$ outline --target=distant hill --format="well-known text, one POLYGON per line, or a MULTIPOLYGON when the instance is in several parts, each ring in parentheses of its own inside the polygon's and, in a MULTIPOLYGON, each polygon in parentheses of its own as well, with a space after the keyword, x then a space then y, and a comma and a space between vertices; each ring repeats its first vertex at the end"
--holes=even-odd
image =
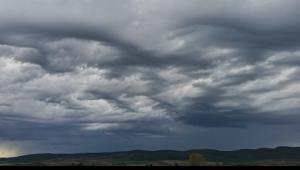
POLYGON ((198 153, 205 156, 209 162, 222 162, 225 164, 235 164, 261 162, 275 162, 287 163, 291 162, 298 165, 298 162, 300 162, 300 148, 284 147, 277 147, 279 148, 271 149, 264 148, 262 149, 252 149, 232 151, 203 150, 175 151, 168 150, 154 151, 146 151, 138 150, 126 152, 102 153, 73 154, 39 154, 16 157, 14 158, 0 159, 0 165, 45 165, 66 164, 75 165, 79 163, 88 163, 91 165, 98 165, 121 164, 119 165, 126 164, 128 165, 133 164, 137 164, 142 162, 145 164, 149 163, 149 164, 160 161, 184 161, 188 160, 189 156, 194 153, 198 153))

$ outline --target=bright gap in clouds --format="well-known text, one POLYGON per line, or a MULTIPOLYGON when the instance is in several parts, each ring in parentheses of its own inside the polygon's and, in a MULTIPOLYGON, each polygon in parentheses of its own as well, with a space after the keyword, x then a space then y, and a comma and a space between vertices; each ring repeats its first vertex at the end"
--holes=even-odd
POLYGON ((7 158, 19 156, 20 154, 17 149, 11 147, 5 146, 1 146, 0 144, 0 158, 7 158))

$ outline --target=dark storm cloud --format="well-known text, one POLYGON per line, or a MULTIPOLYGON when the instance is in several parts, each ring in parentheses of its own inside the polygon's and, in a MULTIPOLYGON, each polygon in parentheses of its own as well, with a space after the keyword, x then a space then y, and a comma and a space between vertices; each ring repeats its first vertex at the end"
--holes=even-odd
MULTIPOLYGON (((211 1, 197 0, 182 1, 172 0, 158 1, 129 0, 125 3, 121 1, 93 0, 71 1, 52 0, 24 2, 19 0, 0 0, 0 92, 1 140, 23 142, 30 147, 25 141, 39 142, 41 150, 58 151, 50 147, 59 144, 61 151, 72 151, 66 145, 71 147, 79 144, 83 135, 88 139, 87 146, 80 144, 79 151, 110 148, 110 150, 137 149, 130 145, 131 141, 142 148, 160 148, 172 143, 171 148, 187 148, 177 145, 180 143, 189 147, 198 147, 235 148, 247 146, 247 141, 240 145, 229 146, 230 140, 222 146, 212 146, 210 141, 219 140, 218 134, 224 133, 237 138, 250 131, 255 136, 261 136, 253 132, 260 127, 262 132, 269 132, 270 127, 289 129, 299 123, 300 82, 298 77, 299 71, 300 38, 299 33, 300 24, 296 19, 300 14, 297 9, 299 2, 295 0, 281 1, 277 0, 260 2, 253 0, 242 1, 232 0, 225 1, 215 0, 211 1), (194 143, 183 138, 194 136, 200 134, 194 143), (110 139, 119 139, 115 148, 109 144, 110 139), (105 147, 95 146, 93 138, 105 147), (194 144, 202 140, 200 136, 208 138, 202 143, 194 144), (24 7, 16 10, 15 4, 24 7), (212 130, 216 135, 208 136, 212 130)), ((292 144, 297 138, 276 143, 268 141, 264 144, 258 141, 255 145, 260 146, 282 144, 292 144)), ((249 148, 255 146, 248 143, 249 148)))

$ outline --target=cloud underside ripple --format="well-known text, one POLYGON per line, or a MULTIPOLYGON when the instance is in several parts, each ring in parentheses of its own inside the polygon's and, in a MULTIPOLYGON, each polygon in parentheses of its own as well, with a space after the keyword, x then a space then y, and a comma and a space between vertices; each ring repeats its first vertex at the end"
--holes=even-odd
POLYGON ((153 149, 168 147, 172 148, 207 147, 226 148, 251 147, 287 144, 294 145, 299 141, 300 137, 295 130, 300 122, 300 82, 299 78, 300 50, 300 24, 297 19, 300 14, 297 8, 300 4, 297 0, 273 1, 246 0, 242 2, 237 0, 220 1, 190 0, 185 1, 175 0, 125 0, 84 0, 80 1, 66 0, 23 1, 19 0, 0 0, 0 140, 29 148, 38 146, 34 152, 43 151, 79 151, 136 149, 136 147, 153 149), (218 143, 226 135, 231 138, 218 143), (249 141, 253 136, 262 140, 249 141), (296 137, 287 137, 287 131, 296 137), (235 142, 238 138, 241 143, 235 142))

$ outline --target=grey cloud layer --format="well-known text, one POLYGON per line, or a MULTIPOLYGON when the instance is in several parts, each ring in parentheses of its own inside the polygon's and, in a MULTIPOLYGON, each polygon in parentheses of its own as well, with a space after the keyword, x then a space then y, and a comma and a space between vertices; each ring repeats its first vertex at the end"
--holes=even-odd
POLYGON ((232 0, 223 1, 219 0, 208 1, 196 0, 181 1, 177 0, 125 0, 89 0, 76 1, 70 0, 49 0, 42 1, 0 0, 0 97, 1 132, 0 139, 8 141, 42 141, 46 145, 55 146, 70 142, 67 138, 73 139, 74 145, 82 142, 82 135, 100 142, 104 147, 97 146, 91 141, 79 151, 92 148, 117 150, 128 149, 137 149, 129 144, 136 141, 136 146, 153 149, 169 146, 174 148, 203 147, 233 148, 288 144, 293 145, 297 138, 281 141, 278 134, 270 133, 269 139, 278 139, 278 144, 273 141, 235 144, 230 145, 230 140, 221 145, 212 142, 222 133, 239 138, 246 131, 253 133, 249 137, 258 136, 264 132, 270 132, 270 127, 289 130, 300 122, 299 111, 300 94, 299 67, 300 41, 299 32, 300 24, 296 19, 300 14, 296 9, 300 5, 297 0, 278 1, 232 0), (118 139, 117 147, 109 146, 109 139, 118 139), (189 141, 185 139, 196 135, 200 136, 189 141), (254 133, 258 126, 261 132, 254 133), (208 137, 210 131, 215 133, 208 137))

